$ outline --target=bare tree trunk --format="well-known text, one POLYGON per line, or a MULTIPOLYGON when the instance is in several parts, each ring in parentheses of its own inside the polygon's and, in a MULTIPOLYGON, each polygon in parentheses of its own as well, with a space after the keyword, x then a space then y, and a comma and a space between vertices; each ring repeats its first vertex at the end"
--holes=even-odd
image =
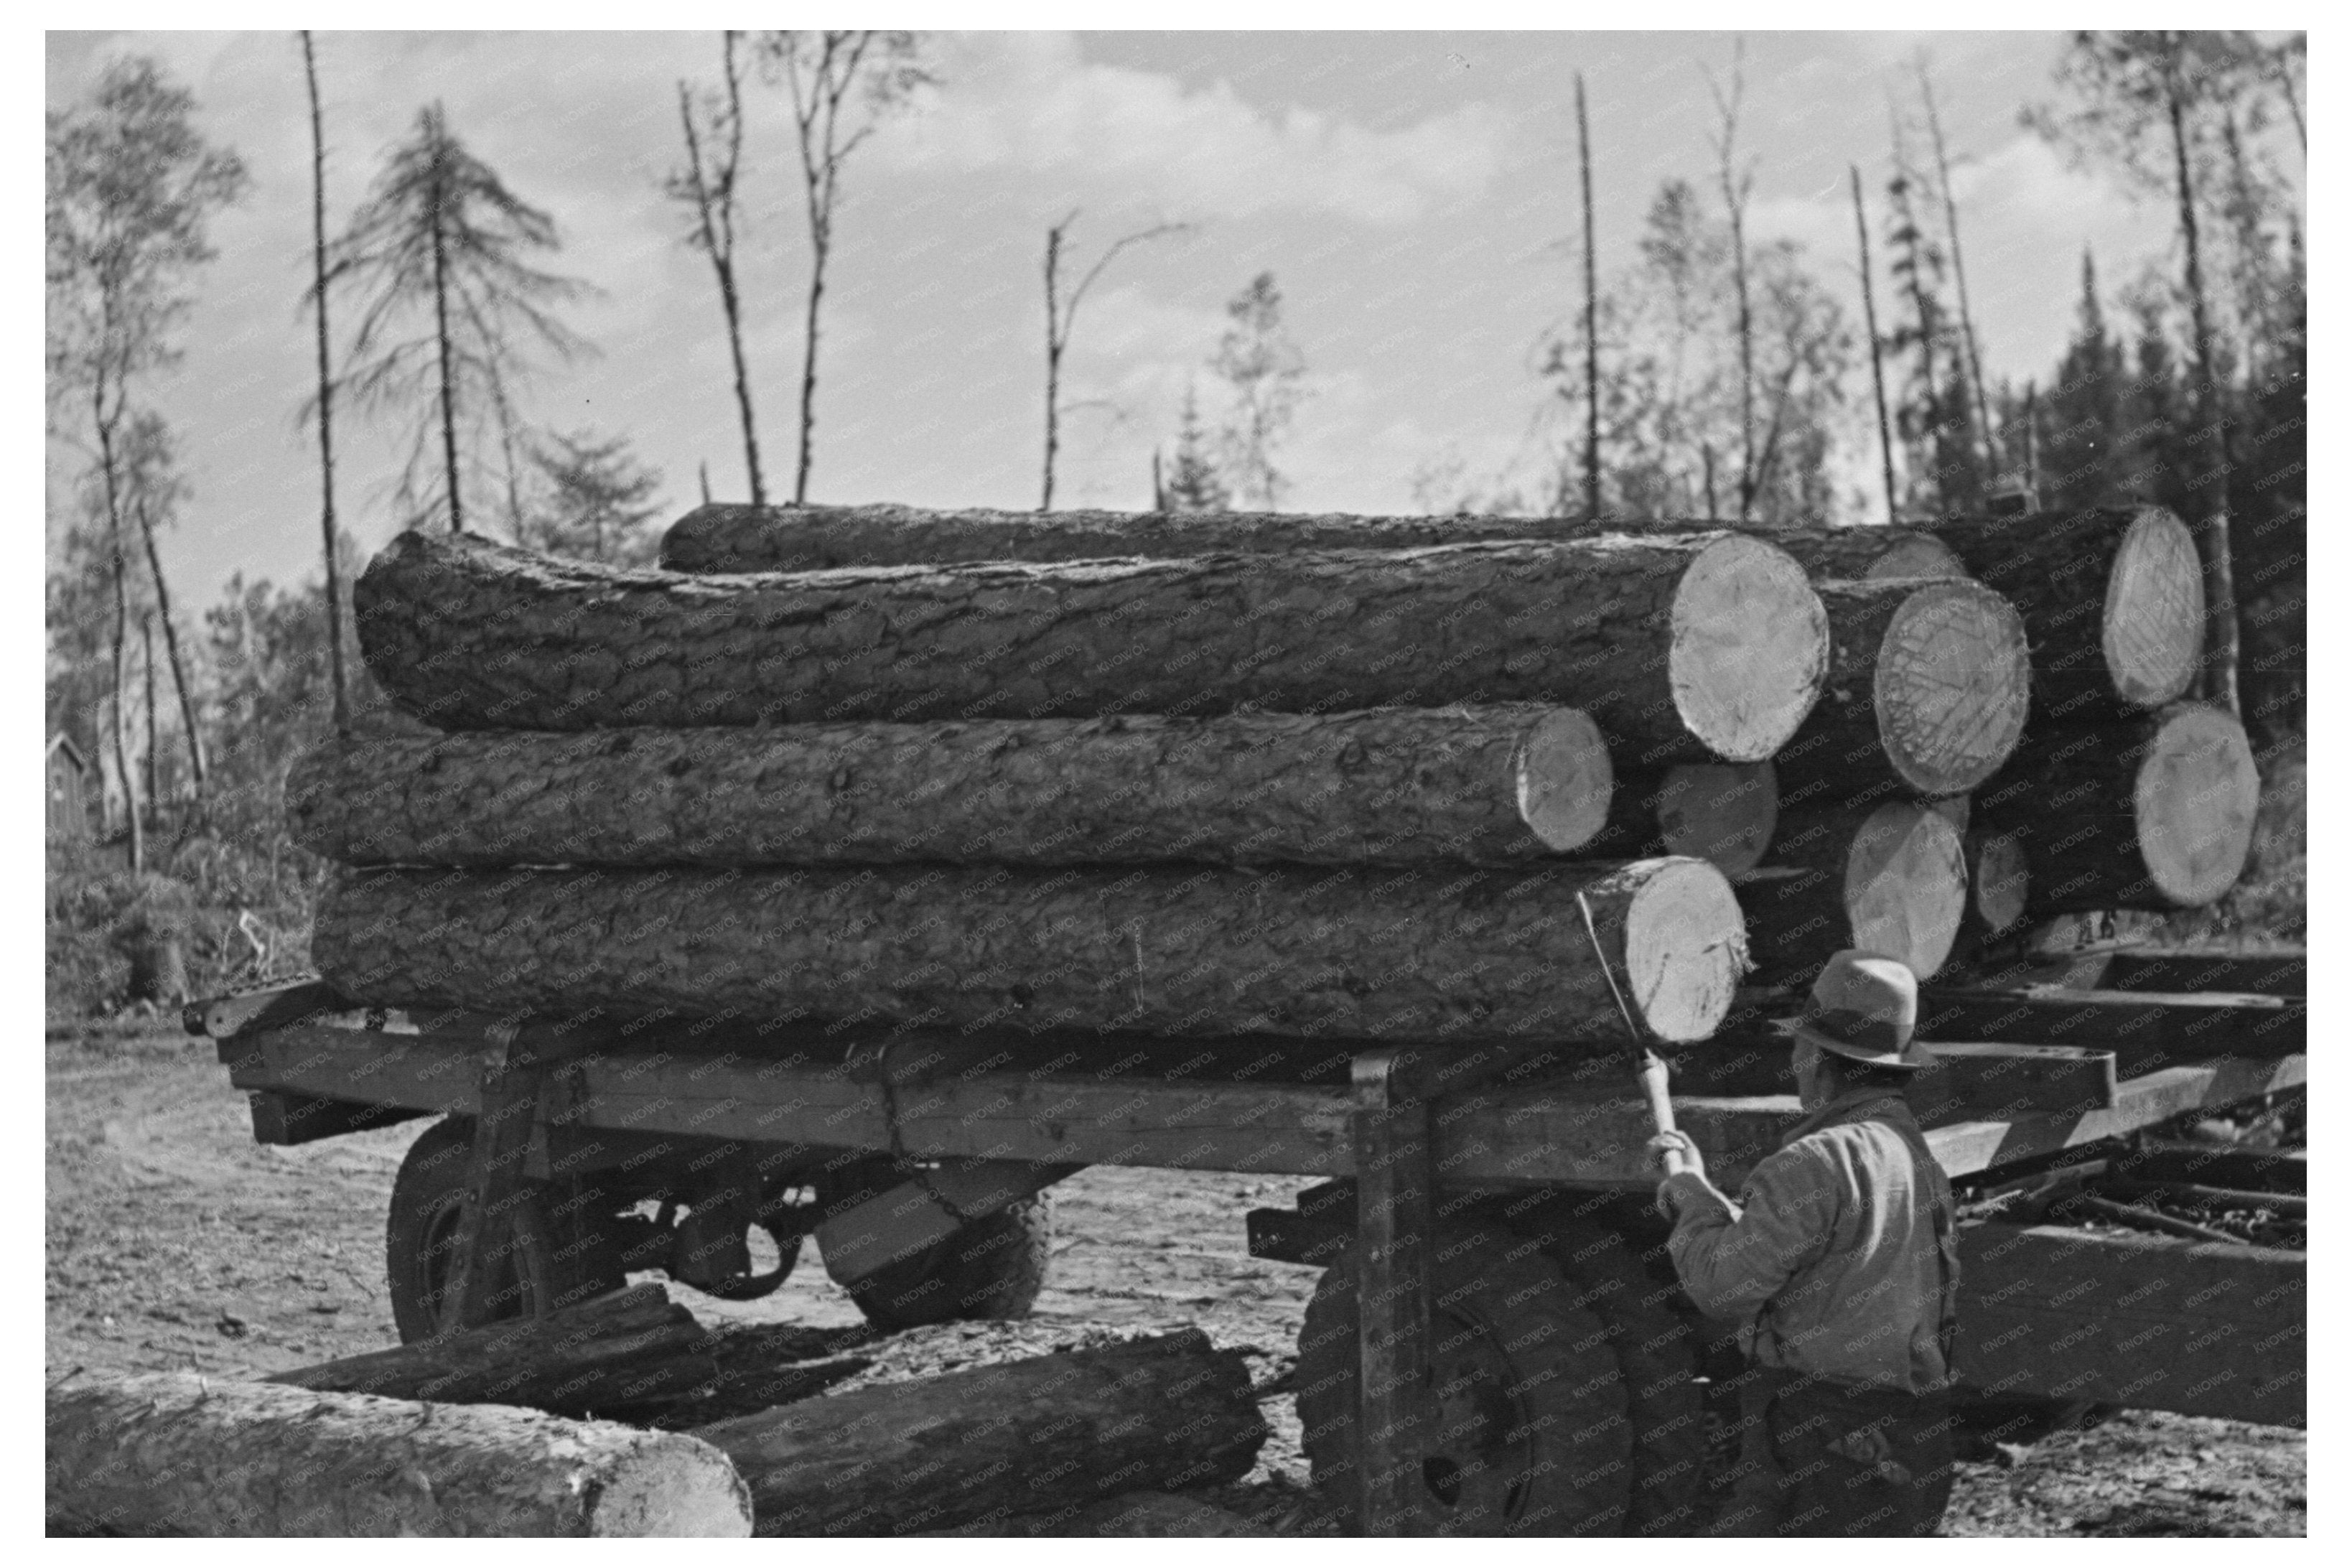
POLYGON ((2184 87, 2180 80, 2179 38, 2172 35, 2167 73, 2168 105, 2175 153, 2179 220, 2186 250, 2186 279, 2191 309, 2199 385, 2200 413, 2210 447, 2205 490, 2206 514, 2196 521, 2205 561, 2209 663, 2204 689, 2207 698, 2235 716, 2240 712, 2237 679, 2238 632, 2228 514, 2229 457, 2213 367, 2210 327, 2202 279, 2194 190, 2186 144, 2184 87))
POLYGON ((113 553, 113 583, 116 614, 112 647, 112 742, 117 773, 121 784, 129 828, 129 870, 135 875, 144 869, 144 826, 137 780, 130 763, 125 709, 127 626, 129 619, 127 577, 123 544, 118 529, 113 553))
POLYGON ((1593 222, 1591 163, 1583 78, 1579 71, 1576 82, 1584 242, 1586 369, 1588 413, 1585 457, 1585 492, 1587 519, 1598 520, 1601 510, 1601 484, 1599 449, 1596 252, 1593 222))
POLYGON ((1731 92, 1727 100, 1718 91, 1717 97, 1724 128, 1718 144, 1719 177, 1727 210, 1732 240, 1732 261, 1738 311, 1738 329, 1740 368, 1741 459, 1738 489, 1738 521, 1745 522, 1750 517, 1755 493, 1753 324, 1744 236, 1745 189, 1738 175, 1734 152, 1738 111, 1744 85, 1741 70, 1741 46, 1736 38, 1731 92))
POLYGON ((2023 464, 2031 510, 2039 509, 2039 456, 2037 384, 2030 380, 2025 394, 2023 464))
POLYGON ((747 363, 742 342, 740 300, 734 268, 734 193, 740 164, 742 127, 740 71, 734 56, 739 32, 730 29, 723 34, 723 69, 728 102, 728 140, 716 170, 717 192, 704 179, 702 156, 689 94, 684 81, 679 83, 679 100, 701 238, 713 264, 726 321, 752 505, 766 504, 747 363))
POLYGON ((1882 456, 1882 468, 1890 526, 1898 520, 1899 512, 1892 457, 1891 435, 1885 390, 1880 339, 1876 325, 1865 214, 1858 165, 1849 164, 1860 254, 1860 273, 1869 344, 1876 418, 1882 456))
POLYGON ((153 640, 153 613, 150 611, 142 614, 140 622, 145 736, 143 775, 145 793, 152 812, 161 799, 158 778, 159 763, 159 730, 156 700, 153 640))
POLYGON ((1049 226, 1044 271, 1046 310, 1046 375, 1045 422, 1043 485, 1040 510, 1052 511, 1055 468, 1058 441, 1058 373, 1065 342, 1059 331, 1058 268, 1063 235, 1075 214, 1059 225, 1049 226))
POLYGON ((432 231, 436 314, 446 476, 452 532, 463 532, 457 450, 455 431, 455 390, 451 344, 448 331, 446 247, 443 226, 443 196, 439 183, 440 150, 436 148, 436 180, 433 197, 432 231))
POLYGON ((813 262, 806 305, 804 356, 801 385, 798 464, 794 489, 794 504, 804 504, 812 459, 818 324, 829 238, 821 228, 813 229, 813 262))
MULTIPOLYGON (((1948 160, 1928 77, 1923 65, 1918 71, 1924 106, 1938 169, 1938 187, 1946 216, 1962 327, 1962 342, 1967 357, 1979 424, 1988 461, 1998 470, 1999 461, 1965 279, 1955 201, 1952 197, 1948 160)), ((1988 474, 1988 486, 1996 474, 1988 474)))
MULTIPOLYGON (((331 436, 331 366, 329 323, 323 181, 324 176, 323 130, 311 33, 304 29, 299 35, 302 45, 313 136, 314 294, 319 391, 318 404, 322 487, 321 525, 324 554, 333 724, 340 733, 347 723, 347 688, 342 643, 341 586, 337 555, 331 436)), ((200 762, 196 770, 201 791, 203 770, 200 762)), ((191 721, 192 749, 194 744, 194 726, 191 721)))
POLYGON ((143 500, 135 503, 151 576, 155 588, 176 700, 186 733, 194 785, 200 795, 205 789, 208 773, 201 730, 197 723, 184 660, 171 611, 171 601, 152 521, 143 500))

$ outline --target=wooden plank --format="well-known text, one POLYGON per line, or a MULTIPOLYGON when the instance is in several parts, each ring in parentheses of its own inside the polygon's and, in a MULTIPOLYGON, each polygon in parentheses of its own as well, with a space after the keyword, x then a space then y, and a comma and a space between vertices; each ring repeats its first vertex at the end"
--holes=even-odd
POLYGON ((2114 954, 2099 983, 2105 988, 2133 992, 2178 993, 2213 992, 2266 994, 2300 999, 2307 994, 2307 957, 2302 949, 2267 952, 2229 954, 2191 952, 2126 952, 2114 954))
MULTIPOLYGON (((1343 1085, 1152 1079, 965 1066, 939 1079, 896 1088, 901 1147, 915 1156, 1242 1171, 1330 1178, 1352 1174, 1349 1091, 1343 1085)), ((850 1066, 750 1061, 649 1047, 593 1053, 581 1061, 587 1128, 879 1150, 891 1148, 887 1100, 878 1082, 850 1066)), ((1614 1072, 1514 1079, 1507 1070, 1489 1087, 1441 1099, 1433 1116, 1440 1181, 1454 1184, 1647 1187, 1658 1178, 1643 1150, 1651 1133, 1647 1110, 1614 1072)), ((2117 1082, 2112 1107, 1964 1118, 1930 1128, 1929 1142, 1956 1175, 2126 1133, 2192 1110, 2215 1108, 2304 1083, 2303 1057, 2192 1062, 2117 1082)), ((453 1041, 328 1028, 278 1030, 241 1044, 233 1083, 440 1111, 472 1110, 471 1055, 453 1041)), ((1794 1096, 1675 1096, 1675 1112, 1719 1179, 1736 1182, 1800 1113, 1794 1096)))
POLYGON ((1433 1429, 1432 1372, 1432 1247, 1435 1205, 1432 1109, 1421 1081, 1425 1058, 1410 1048, 1389 1047, 1365 1052, 1354 1065, 1352 1148, 1357 1201, 1358 1404, 1357 1519, 1360 1534, 1370 1539, 1427 1534, 1421 1459, 1433 1429))
POLYGON ((2258 1192, 2300 1194, 2307 1194, 2307 1151, 2263 1149, 2234 1145, 2180 1142, 2141 1145, 2117 1169, 2133 1177, 2203 1184, 2258 1192))
POLYGON ((2274 996, 2229 994, 2168 994, 2061 990, 1976 990, 1932 986, 1922 988, 1916 1027, 1921 1039, 2076 1046, 2114 1050, 2126 1077, 2186 1061, 2221 1057, 2280 1057, 2303 1052, 2307 1034, 2304 1003, 2274 996))
POLYGON ((1924 1127, 1960 1120, 1993 1119, 2032 1112, 2080 1112, 2114 1107, 2118 1080, 2114 1052, 2058 1046, 1935 1043, 1923 1045, 1929 1062, 1915 1078, 1905 1098, 1924 1127))
POLYGON ((2162 1237, 2042 1227, 2022 1228, 1985 1222, 1962 1226, 1962 1291, 1957 1364, 1963 1382, 1988 1394, 2097 1402, 2294 1426, 2305 1425, 2306 1257, 2301 1252, 2200 1243, 2162 1237))
POLYGON ((335 990, 313 975, 278 984, 188 1004, 183 1010, 183 1023, 188 1032, 225 1040, 243 1032, 318 1020, 357 1010, 335 990))
POLYGON ((1972 1121, 1928 1130, 1928 1143, 1948 1173, 1958 1175, 2126 1134, 2194 1110, 2215 1108, 2300 1086, 2305 1081, 2305 1058, 2292 1055, 2275 1059, 2224 1058, 2182 1065, 2119 1082, 2115 1107, 2081 1115, 2033 1115, 2006 1120, 1972 1121))
POLYGON ((268 1146, 292 1146, 409 1121, 426 1112, 404 1106, 371 1104, 271 1089, 258 1089, 248 1093, 255 1143, 268 1146))

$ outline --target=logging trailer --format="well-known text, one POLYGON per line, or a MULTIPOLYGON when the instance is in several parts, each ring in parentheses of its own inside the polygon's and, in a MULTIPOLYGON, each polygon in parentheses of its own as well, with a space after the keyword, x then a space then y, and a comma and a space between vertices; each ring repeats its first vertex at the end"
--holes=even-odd
MULTIPOLYGON (((1326 1268, 1302 1335, 1296 1384, 1318 1483, 1351 1491, 1362 1533, 1690 1533, 1702 1515, 1706 1379, 1723 1376, 1729 1327, 1698 1318, 1662 1262, 1647 1113, 1623 1062, 1524 1046, 1416 1046, 1259 1037, 1202 1042, 888 1025, 535 1017, 361 1009, 315 979, 191 1005, 185 1017, 249 1095, 257 1142, 289 1145, 434 1115, 398 1173, 388 1229, 387 1274, 401 1337, 551 1310, 654 1268, 723 1299, 754 1299, 780 1284, 810 1235, 828 1272, 879 1327, 1025 1313, 1047 1267, 1051 1184, 1092 1163, 1313 1177, 1292 1207, 1247 1214, 1251 1255, 1326 1268), (772 1237, 776 1264, 755 1272, 747 1237, 772 1237)), ((1977 1218, 1968 1222, 1960 1367, 1965 1385, 1990 1395, 2119 1405, 2298 1426, 2304 1421, 2304 1254, 2186 1236, 2039 1226, 2040 1215, 2103 1179, 2299 1194, 2301 1158, 2160 1144, 2164 1124, 2278 1095, 2305 1082, 2301 959, 2091 959, 1990 985, 1927 987, 1919 1036, 1947 1044, 1911 1097, 1932 1147, 1977 1218)), ((1788 1004, 1751 994, 1713 1047, 1677 1068, 1675 1116, 1730 1187, 1797 1114, 1758 1022, 1788 1004)))

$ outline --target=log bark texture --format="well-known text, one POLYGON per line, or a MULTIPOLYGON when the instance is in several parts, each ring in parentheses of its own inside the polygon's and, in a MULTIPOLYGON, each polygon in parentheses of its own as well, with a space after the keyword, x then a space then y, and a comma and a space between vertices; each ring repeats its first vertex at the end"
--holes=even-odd
POLYGON ((1607 820, 1601 833, 1580 847, 1592 858, 1630 858, 1677 854, 1706 859, 1731 877, 1759 866, 1769 849, 1778 818, 1777 776, 1772 763, 1680 764, 1616 778, 1607 820))
POLYGON ((2200 666, 2205 626, 2202 569, 2194 537, 2179 517, 2159 507, 2137 507, 1954 521, 1930 525, 1979 580, 2010 598, 2021 615, 2034 651, 2034 706, 2039 718, 2081 722, 2161 706, 2186 694, 2200 666))
POLYGON ((1575 902, 1585 892, 1610 962, 1630 984, 1631 1001, 1663 1039, 1704 1039, 1728 1007, 1743 960, 1738 906, 1722 875, 1702 861, 1661 858, 1622 865, 1558 862, 1522 870, 1145 868, 1045 870, 916 866, 786 871, 337 870, 321 901, 312 941, 313 963, 336 988, 371 1005, 695 1018, 880 1017, 947 1026, 1094 1028, 1192 1037, 1253 1033, 1375 1038, 1622 1040, 1622 1026, 1575 902))
POLYGON ((1248 714, 1210 719, 1116 718, 927 724, 858 723, 580 732, 480 732, 360 742, 331 738, 299 761, 287 780, 288 824, 302 847, 345 864, 691 866, 730 867, 925 861, 1059 865, 1148 862, 1514 863, 1579 847, 1601 829, 1611 800, 1612 765, 1600 731, 1579 710, 1525 704, 1477 709, 1386 710, 1334 715, 1248 714))
POLYGON ((718 1384, 720 1368, 708 1351, 709 1338, 688 1310, 670 1301, 661 1285, 646 1283, 536 1319, 515 1321, 274 1374, 268 1382, 300 1388, 462 1405, 494 1404, 526 1407, 574 1417, 689 1397, 718 1384))
POLYGON ((275 1536, 745 1536, 751 1531, 751 1497, 722 1452, 703 1440, 494 1405, 438 1405, 169 1373, 117 1377, 79 1374, 52 1384, 47 1395, 47 1513, 53 1528, 133 1535, 275 1536))
POLYGON ((1091 717, 1124 712, 1210 715, 1249 708, 1296 712, 1531 700, 1585 708, 1613 741, 1642 747, 1646 762, 1765 759, 1780 747, 1813 700, 1824 658, 1826 624, 1800 566, 1774 547, 1738 535, 1465 544, 1423 550, 860 569, 821 574, 697 576, 563 561, 467 536, 408 531, 376 556, 354 590, 361 639, 370 668, 400 704, 446 729, 576 729, 868 720, 1091 717))
MULTIPOLYGON (((1228 552, 1271 553, 1361 548, 1401 549, 1488 541, 1584 540, 1612 532, 1641 536, 1720 532, 1724 525, 1697 520, 1203 512, 935 510, 898 505, 772 507, 718 503, 700 506, 674 523, 663 536, 659 564, 674 572, 732 574, 996 561, 1054 562, 1120 557, 1170 558, 1228 552)), ((1885 528, 1750 530, 1797 554, 1816 575, 1832 578, 1966 575, 1957 555, 1923 530, 1885 528)))
POLYGON ((1239 1352, 1215 1350, 1198 1330, 847 1392, 696 1429, 696 1435, 727 1453, 751 1487, 757 1534, 896 1536, 1091 1502, 1122 1492, 1200 1486, 1237 1479, 1250 1469, 1267 1432, 1239 1352))
POLYGON ((2081 910, 2194 907, 2215 902, 2237 881, 2251 851, 2259 800, 2259 776, 2242 724, 2217 708, 2185 702, 2142 720, 2070 731, 2036 729, 2013 763, 1975 795, 1980 824, 2013 837, 2025 854, 2029 874, 2027 916, 2034 921, 2081 910))
POLYGON ((1924 803, 1906 801, 1875 807, 1792 817, 1781 821, 1768 866, 1738 882, 1759 984, 1807 981, 1833 952, 1857 947, 1903 960, 1922 980, 1936 973, 1950 956, 1970 891, 1961 840, 1946 817, 1924 803))
POLYGON ((2027 721, 2032 686, 2024 627, 2016 613, 1997 593, 1968 581, 1817 584, 1831 621, 1832 658, 1818 705, 1775 762, 1782 809, 1816 811, 1919 795, 1932 797, 1965 794, 1999 771, 2014 751, 2027 721))

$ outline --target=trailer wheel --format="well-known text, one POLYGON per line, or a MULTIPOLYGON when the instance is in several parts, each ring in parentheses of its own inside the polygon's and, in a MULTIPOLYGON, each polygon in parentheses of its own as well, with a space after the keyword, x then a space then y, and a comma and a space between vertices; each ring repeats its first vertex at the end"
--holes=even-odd
MULTIPOLYGON (((386 1275, 397 1331, 404 1344, 427 1339, 443 1329, 441 1314, 459 1221, 467 1199, 467 1176, 474 1125, 471 1117, 449 1116, 429 1126, 412 1144, 394 1179, 386 1233, 386 1275)), ((499 1297, 495 1319, 540 1314, 625 1286, 626 1278, 610 1229, 594 1220, 593 1196, 569 1184, 542 1212, 551 1247, 505 1258, 491 1285, 499 1297), (517 1290, 518 1261, 522 1278, 517 1290)))
MULTIPOLYGON (((1050 1258, 1053 1226, 1052 1193, 1042 1191, 973 1222, 938 1245, 880 1269, 846 1288, 869 1324, 891 1331, 957 1321, 1024 1319, 1028 1315, 1043 1286, 1050 1258)), ((820 1214, 888 1190, 903 1179, 887 1159, 866 1162, 817 1180, 820 1214)))
MULTIPOLYGON (((1424 1524, 1441 1535, 1615 1535, 1623 1526, 1631 1487, 1626 1394, 1608 1330, 1574 1295, 1538 1247, 1483 1227, 1442 1247, 1433 1324, 1440 1422, 1436 1451, 1423 1458, 1424 1524)), ((1360 1361, 1353 1245, 1325 1273, 1306 1311, 1297 1367, 1297 1409, 1313 1480, 1333 1504, 1352 1500, 1359 1447, 1356 1429, 1360 1361)))
POLYGON ((1592 1312, 1608 1330, 1623 1381, 1633 1436, 1631 1495, 1624 1532, 1629 1535, 1686 1536, 1701 1533, 1707 1513, 1707 1433, 1696 1337, 1675 1304, 1678 1286, 1655 1282, 1622 1233, 1590 1219, 1570 1218, 1545 1229, 1546 1252, 1568 1282, 1577 1305, 1592 1312))

